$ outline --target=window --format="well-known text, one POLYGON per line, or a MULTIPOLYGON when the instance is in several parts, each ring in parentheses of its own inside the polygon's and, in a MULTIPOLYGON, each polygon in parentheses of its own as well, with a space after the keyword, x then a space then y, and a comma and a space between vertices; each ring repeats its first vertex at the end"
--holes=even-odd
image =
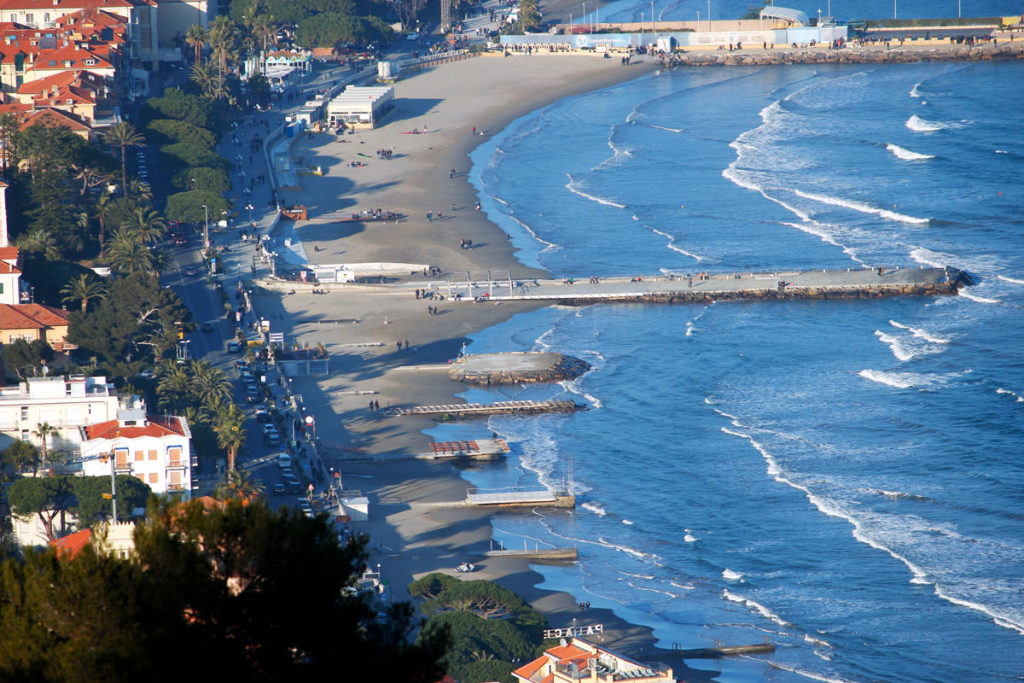
MULTIPOLYGON (((22 406, 20 409, 20 420, 29 420, 28 411, 29 410, 27 406, 22 406)), ((0 290, 0 293, 2 293, 2 290, 0 290)))
POLYGON ((139 478, 143 483, 146 483, 146 478, 145 474, 141 473, 135 475, 139 478))
POLYGON ((149 476, 149 483, 152 484, 157 484, 159 481, 159 477, 158 473, 150 473, 149 476))
POLYGON ((115 454, 115 466, 118 468, 127 468, 128 464, 127 462, 128 458, 128 448, 118 448, 114 450, 115 454))
POLYGON ((135 462, 140 462, 144 461, 144 452, 141 450, 138 450, 134 451, 134 458, 135 462))
POLYGON ((156 461, 158 458, 158 451, 154 449, 155 450, 149 450, 148 453, 148 459, 151 461, 156 461))
POLYGON ((3 294, 4 289, 3 288, 3 283, 0 283, 0 294, 3 294))
POLYGON ((182 448, 179 446, 173 446, 168 448, 168 458, 170 466, 179 466, 183 463, 181 463, 182 448))
POLYGON ((177 470, 169 472, 169 477, 168 488, 175 489, 180 489, 182 485, 182 481, 181 472, 177 470))
POLYGON ((89 66, 93 66, 97 63, 95 59, 88 59, 86 60, 85 61, 85 65, 89 66))
POLYGON ((34 23, 34 14, 32 13, 26 13, 25 16, 25 20, 26 24, 30 24, 30 25, 34 23))
POLYGON ((44 13, 44 22, 45 24, 49 24, 51 20, 50 18, 50 14, 48 13, 44 13))

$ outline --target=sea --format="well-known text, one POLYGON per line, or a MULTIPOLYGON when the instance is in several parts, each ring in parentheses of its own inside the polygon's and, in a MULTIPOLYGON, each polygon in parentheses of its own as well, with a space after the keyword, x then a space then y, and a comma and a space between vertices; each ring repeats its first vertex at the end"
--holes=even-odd
MULTIPOLYGON (((509 234, 523 262, 562 277, 785 270, 951 266, 970 272, 979 282, 956 297, 674 305, 555 306, 523 314, 473 336, 467 351, 551 350, 583 358, 593 369, 571 383, 466 391, 468 400, 571 398, 589 408, 576 414, 493 418, 486 424, 445 425, 431 432, 443 438, 470 438, 495 431, 514 447, 506 463, 466 469, 462 476, 484 489, 572 487, 577 509, 495 515, 494 538, 508 548, 577 546, 580 560, 568 567, 536 566, 548 587, 652 628, 660 646, 683 648, 773 642, 775 653, 689 663, 714 673, 716 681, 1024 681, 1024 62, 712 68, 668 71, 563 100, 523 117, 475 151, 472 175, 486 213, 509 234)), ((934 14, 934 3, 904 1, 900 16, 934 14)), ((1007 3, 970 3, 976 14, 1009 14, 1007 3)))

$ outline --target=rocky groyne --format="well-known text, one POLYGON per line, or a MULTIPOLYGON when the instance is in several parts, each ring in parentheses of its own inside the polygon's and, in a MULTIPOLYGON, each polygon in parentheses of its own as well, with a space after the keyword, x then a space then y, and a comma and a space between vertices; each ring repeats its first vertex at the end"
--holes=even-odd
POLYGON ((584 374, 590 369, 590 365, 581 359, 553 352, 509 352, 505 353, 469 355, 450 365, 449 375, 454 380, 469 384, 482 386, 495 385, 508 385, 572 380, 584 374))
POLYGON ((673 54, 662 59, 663 65, 668 68, 690 66, 752 66, 810 64, 890 64, 928 62, 1013 60, 1024 59, 1024 41, 995 46, 990 44, 972 47, 957 44, 922 47, 884 49, 880 47, 845 47, 841 49, 817 48, 755 49, 731 51, 698 51, 673 54))

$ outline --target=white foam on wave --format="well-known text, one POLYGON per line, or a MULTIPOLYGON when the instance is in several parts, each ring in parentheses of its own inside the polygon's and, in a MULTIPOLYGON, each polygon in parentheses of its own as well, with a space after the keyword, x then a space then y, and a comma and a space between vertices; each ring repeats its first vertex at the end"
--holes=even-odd
POLYGON ((603 546, 635 557, 639 559, 660 561, 660 557, 655 554, 642 551, 625 545, 617 544, 602 537, 598 537, 598 543, 603 546))
POLYGON ((917 328, 907 325, 898 322, 890 319, 889 322, 892 326, 911 332, 913 336, 934 344, 949 344, 951 340, 947 338, 940 337, 921 328, 917 328))
POLYGON ((690 584, 681 584, 674 581, 668 582, 674 587, 690 591, 695 590, 695 586, 690 584))
POLYGON ((526 231, 534 240, 544 245, 544 249, 540 252, 542 253, 562 248, 557 244, 546 240, 542 238, 528 225, 523 221, 519 219, 509 212, 508 217, 526 231))
POLYGON ((724 588, 722 593, 722 597, 732 602, 744 605, 762 616, 783 627, 790 627, 791 625, 769 609, 763 605, 755 601, 735 594, 724 588))
POLYGON ((563 186, 574 194, 589 200, 603 205, 610 206, 620 209, 625 209, 626 206, 611 200, 592 195, 580 189, 580 182, 575 180, 571 174, 567 174, 569 181, 563 186))
POLYGON ((795 195, 817 202, 849 209, 863 213, 875 215, 890 220, 911 224, 921 225, 929 223, 931 219, 911 216, 888 210, 875 207, 863 202, 816 193, 794 190, 795 195))
POLYGON ((824 683, 851 683, 846 679, 830 677, 826 675, 786 666, 774 661, 768 661, 752 658, 762 662, 774 669, 780 670, 795 674, 806 678, 824 683))
POLYGON ((585 391, 579 383, 579 378, 572 380, 566 380, 559 383, 566 391, 586 399, 593 409, 599 409, 603 408, 603 404, 600 399, 585 391))
POLYGON ((860 370, 858 375, 871 381, 899 389, 918 388, 926 388, 936 385, 940 381, 937 376, 923 373, 901 372, 891 372, 869 369, 860 370))
POLYGON ((919 82, 915 83, 909 93, 910 97, 915 98, 920 98, 921 95, 918 88, 923 83, 919 82))
POLYGON ((628 519, 622 519, 622 524, 626 525, 631 526, 635 524, 634 522, 628 519))
POLYGON ((995 152, 993 153, 1000 154, 1008 154, 1008 151, 1004 150, 997 149, 993 151, 995 152))
POLYGON ((685 250, 675 245, 675 237, 670 234, 657 229, 648 225, 644 225, 644 227, 661 236, 668 240, 666 247, 671 250, 693 259, 699 263, 703 260, 703 257, 685 250))
POLYGON ((722 571, 723 578, 729 581, 742 581, 743 577, 743 573, 736 572, 728 568, 727 568, 722 571))
POLYGON ((684 536, 684 542, 689 543, 693 543, 700 539, 695 537, 691 534, 687 532, 684 536))
POLYGON ((593 502, 584 502, 581 506, 581 508, 589 511, 598 516, 603 517, 607 515, 608 513, 600 503, 593 502))
POLYGON ((909 117, 905 124, 907 128, 915 132, 934 132, 951 127, 950 125, 926 120, 919 117, 916 114, 909 117))
POLYGON ((988 606, 951 595, 936 584, 934 591, 937 596, 953 604, 982 613, 992 618, 993 622, 999 626, 1012 630, 1024 635, 1024 624, 1011 618, 997 610, 988 606))
POLYGON ((959 289, 958 295, 978 303, 993 304, 1001 304, 1000 300, 979 296, 971 293, 965 289, 959 289))
POLYGON ((910 253, 910 257, 916 262, 923 265, 935 268, 942 268, 951 263, 955 257, 949 254, 933 251, 923 247, 914 247, 910 253))
POLYGON ((997 279, 1007 282, 1015 284, 1024 285, 1024 280, 1001 275, 996 275, 997 279))
POLYGON ((934 155, 923 154, 912 151, 894 144, 886 144, 886 149, 895 155, 899 159, 907 161, 915 161, 926 160, 935 158, 934 155))
POLYGON ((662 130, 669 132, 678 134, 684 132, 683 129, 679 129, 661 126, 653 124, 648 124, 652 128, 662 130))
POLYGON ((808 634, 804 634, 804 641, 817 646, 822 647, 827 647, 831 648, 832 646, 830 643, 822 639, 816 638, 808 634))
POLYGON ((654 575, 632 573, 627 571, 616 569, 615 572, 619 574, 633 578, 648 580, 654 580, 654 575))
POLYGON ((1006 389, 1000 387, 996 389, 996 394, 1007 395, 1014 397, 1016 402, 1020 403, 1024 403, 1024 397, 1016 392, 1006 389))
POLYGON ((888 345, 896 358, 901 361, 909 361, 915 357, 914 352, 906 348, 902 341, 898 338, 875 329, 874 334, 880 341, 888 345))
POLYGON ((627 582, 627 585, 634 589, 642 591, 658 593, 666 596, 672 599, 680 598, 681 596, 666 590, 647 586, 636 585, 632 582, 627 582))

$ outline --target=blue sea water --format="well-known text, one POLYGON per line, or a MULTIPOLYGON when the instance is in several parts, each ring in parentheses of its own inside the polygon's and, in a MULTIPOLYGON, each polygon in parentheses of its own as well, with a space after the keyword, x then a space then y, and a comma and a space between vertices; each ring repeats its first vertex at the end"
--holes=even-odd
POLYGON ((508 462, 464 474, 484 487, 574 485, 577 510, 496 516, 495 533, 508 547, 577 545, 581 560, 571 567, 538 567, 549 586, 653 627, 662 647, 775 641, 777 652, 692 666, 720 670, 721 681, 1007 681, 1024 679, 1024 138, 1024 63, 971 63, 841 67, 729 68, 667 72, 562 101, 520 119, 474 153, 474 176, 487 214, 509 232, 525 263, 537 263, 556 276, 627 275, 639 273, 951 265, 979 275, 981 283, 957 297, 664 306, 612 305, 553 307, 523 315, 475 336, 469 352, 547 348, 587 359, 593 371, 563 385, 468 392, 472 399, 571 397, 591 408, 573 415, 493 419, 488 426, 516 444, 508 462))

